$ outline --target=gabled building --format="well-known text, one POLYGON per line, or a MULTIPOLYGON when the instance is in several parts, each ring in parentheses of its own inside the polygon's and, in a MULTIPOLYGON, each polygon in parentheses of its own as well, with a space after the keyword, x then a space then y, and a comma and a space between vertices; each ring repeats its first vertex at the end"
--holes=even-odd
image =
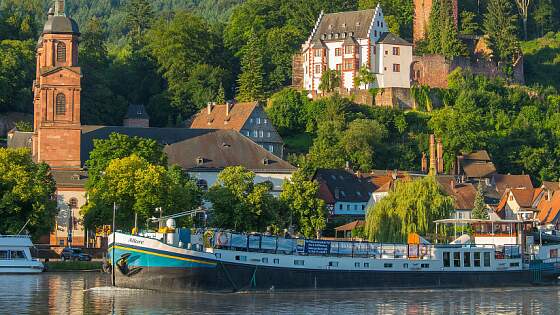
POLYGON ((525 188, 508 188, 502 197, 495 211, 498 216, 503 219, 520 220, 529 220, 537 218, 539 210, 537 207, 539 199, 539 196, 542 190, 541 189, 525 188))
POLYGON ((339 71, 341 80, 340 90, 349 91, 356 89, 368 89, 372 87, 385 88, 410 88, 410 66, 412 62, 412 44, 389 32, 381 7, 378 5, 375 9, 327 14, 321 13, 308 39, 302 46, 300 64, 295 65, 294 72, 303 71, 302 88, 312 95, 323 92, 319 88, 323 72, 328 69, 339 71), (362 66, 366 67, 376 76, 376 82, 367 86, 363 84, 356 86, 354 80, 362 66))
POLYGON ((325 201, 328 209, 331 216, 357 216, 364 217, 366 212, 368 202, 372 193, 375 189, 374 185, 366 179, 361 178, 351 171, 342 169, 318 169, 313 177, 319 184, 319 198, 325 201))
POLYGON ((477 190, 475 186, 471 183, 464 182, 460 182, 459 178, 455 176, 443 175, 436 176, 436 178, 443 191, 454 199, 454 203, 455 213, 453 214, 453 218, 462 219, 470 219, 476 196, 477 190))
POLYGON ((540 224, 548 228, 556 230, 560 228, 560 191, 553 192, 547 191, 539 202, 537 206, 539 212, 537 217, 540 224))
POLYGON ((457 166, 456 175, 464 175, 468 179, 477 180, 481 180, 490 179, 496 172, 496 168, 486 150, 480 150, 469 153, 457 157, 457 166))
POLYGON ((284 151, 284 145, 281 137, 269 119, 263 107, 257 102, 233 103, 229 103, 216 105, 209 103, 206 108, 197 113, 190 124, 190 128, 197 129, 213 129, 236 130, 273 154, 279 157, 283 157, 284 151))

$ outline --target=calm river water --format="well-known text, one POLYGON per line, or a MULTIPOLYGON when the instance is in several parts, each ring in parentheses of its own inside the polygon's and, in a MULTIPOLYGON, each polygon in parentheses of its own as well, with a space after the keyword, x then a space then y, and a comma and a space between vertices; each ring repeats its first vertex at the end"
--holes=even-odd
POLYGON ((108 287, 109 278, 99 273, 45 273, 38 275, 0 275, 0 314, 178 314, 349 314, 353 315, 366 314, 560 314, 560 287, 538 287, 462 290, 434 290, 364 291, 342 292, 330 291, 290 293, 276 293, 196 294, 165 294, 156 292, 137 290, 113 290, 108 287))

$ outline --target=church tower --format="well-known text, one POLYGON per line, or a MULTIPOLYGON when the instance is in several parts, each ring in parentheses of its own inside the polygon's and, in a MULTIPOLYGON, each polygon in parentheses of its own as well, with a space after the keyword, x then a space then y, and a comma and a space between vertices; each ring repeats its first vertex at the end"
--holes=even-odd
POLYGON ((81 169, 80 147, 81 137, 80 111, 81 70, 78 64, 78 44, 80 33, 77 23, 66 15, 66 0, 56 0, 54 11, 51 7, 41 36, 37 44, 36 78, 34 84, 34 118, 33 157, 38 162, 45 162, 55 169, 81 169))

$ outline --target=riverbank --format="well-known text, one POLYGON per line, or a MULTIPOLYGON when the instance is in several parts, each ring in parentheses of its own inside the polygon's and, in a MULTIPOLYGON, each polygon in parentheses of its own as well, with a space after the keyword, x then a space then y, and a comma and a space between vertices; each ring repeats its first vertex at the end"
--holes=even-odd
POLYGON ((64 261, 66 262, 60 261, 50 261, 45 263, 46 271, 51 272, 59 272, 82 271, 102 271, 102 261, 64 261))

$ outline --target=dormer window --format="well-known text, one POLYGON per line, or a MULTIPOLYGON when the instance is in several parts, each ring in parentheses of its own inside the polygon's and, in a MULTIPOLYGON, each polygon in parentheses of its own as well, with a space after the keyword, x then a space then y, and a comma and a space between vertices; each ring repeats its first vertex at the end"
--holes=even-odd
POLYGON ((346 27, 346 23, 343 23, 342 26, 344 29, 346 27))
POLYGON ((60 41, 57 45, 57 61, 60 62, 65 62, 66 60, 66 47, 65 43, 61 42, 60 41))
POLYGON ((270 164, 270 160, 268 158, 264 158, 263 160, 263 164, 265 165, 269 165, 270 164))
POLYGON ((197 157, 196 161, 197 165, 201 165, 204 164, 204 158, 201 157, 197 157))

